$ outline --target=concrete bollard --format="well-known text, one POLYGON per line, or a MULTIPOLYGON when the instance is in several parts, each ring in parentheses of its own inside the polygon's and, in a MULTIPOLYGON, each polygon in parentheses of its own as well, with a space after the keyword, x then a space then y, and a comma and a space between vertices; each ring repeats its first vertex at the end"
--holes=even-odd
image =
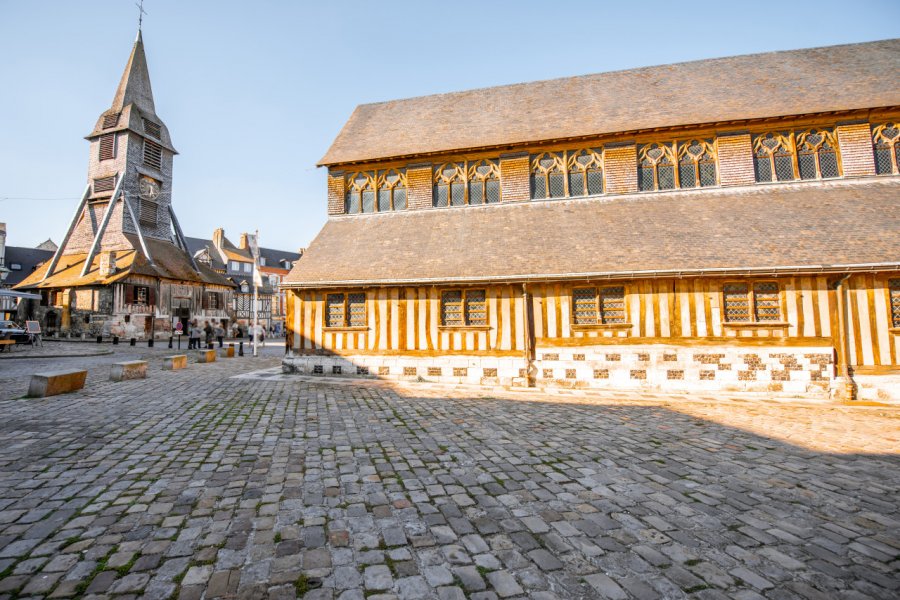
POLYGON ((63 371, 35 373, 31 379, 28 392, 28 397, 46 397, 78 390, 83 388, 86 378, 87 370, 68 370, 63 371))
POLYGON ((223 347, 218 350, 220 357, 227 358, 231 358, 235 356, 234 349, 233 345, 228 347, 223 347))
POLYGON ((198 350, 196 353, 197 358, 197 362, 202 363, 210 363, 216 361, 216 351, 213 349, 207 349, 203 350, 198 350))
POLYGON ((187 367, 187 355, 174 355, 172 356, 164 357, 162 367, 163 370, 179 370, 187 367))
POLYGON ((110 376, 110 380, 115 381, 121 381, 135 379, 142 379, 146 378, 147 372, 147 361, 123 361, 125 362, 113 363, 110 376))

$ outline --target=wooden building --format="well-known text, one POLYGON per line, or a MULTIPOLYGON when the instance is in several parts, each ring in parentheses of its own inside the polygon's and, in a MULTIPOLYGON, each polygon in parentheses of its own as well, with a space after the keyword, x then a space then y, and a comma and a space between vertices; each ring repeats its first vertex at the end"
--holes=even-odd
POLYGON ((102 113, 89 136, 90 150, 87 185, 67 232, 54 256, 23 281, 16 288, 41 292, 43 299, 38 306, 30 306, 25 317, 39 319, 48 333, 126 336, 140 338, 171 335, 175 322, 191 319, 216 320, 227 316, 226 308, 231 304, 234 285, 226 279, 191 258, 172 206, 172 168, 175 151, 167 127, 156 114, 142 38, 139 32, 110 108, 102 113))
POLYGON ((283 284, 288 290, 289 355, 283 362, 286 371, 489 384, 688 390, 735 390, 900 400, 900 91, 892 76, 900 67, 900 39, 878 42, 710 60, 454 93, 358 106, 320 164, 328 168, 328 221, 283 284))

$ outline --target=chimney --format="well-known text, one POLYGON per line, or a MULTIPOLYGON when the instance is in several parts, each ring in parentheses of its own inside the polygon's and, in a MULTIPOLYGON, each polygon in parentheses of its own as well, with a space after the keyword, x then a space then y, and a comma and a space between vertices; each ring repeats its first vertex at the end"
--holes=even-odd
POLYGON ((116 251, 112 251, 101 253, 99 265, 99 276, 105 278, 112 276, 116 271, 116 251))
POLYGON ((239 249, 246 249, 249 247, 248 240, 248 235, 245 231, 245 233, 240 234, 239 249))
POLYGON ((213 245, 218 249, 222 249, 224 245, 224 228, 218 228, 213 231, 212 241, 213 245))

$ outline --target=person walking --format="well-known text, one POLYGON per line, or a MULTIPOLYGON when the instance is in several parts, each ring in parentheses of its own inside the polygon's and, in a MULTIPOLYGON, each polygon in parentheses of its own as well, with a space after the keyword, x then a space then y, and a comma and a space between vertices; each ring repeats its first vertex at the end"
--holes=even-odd
POLYGON ((199 349, 200 335, 200 330, 196 319, 189 324, 189 349, 199 349))
POLYGON ((225 329, 221 326, 221 322, 218 322, 215 328, 215 335, 218 342, 218 347, 221 348, 223 347, 223 342, 225 334, 225 329))
POLYGON ((212 347, 213 329, 210 324, 209 321, 205 321, 203 329, 205 336, 206 348, 211 349, 212 347))

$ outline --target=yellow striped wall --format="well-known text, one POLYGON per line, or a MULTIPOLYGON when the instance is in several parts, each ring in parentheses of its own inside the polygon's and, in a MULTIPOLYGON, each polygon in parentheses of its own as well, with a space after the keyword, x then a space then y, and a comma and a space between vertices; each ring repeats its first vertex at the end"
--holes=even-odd
MULTIPOLYGON (((828 346, 838 348, 836 292, 832 288, 836 275, 753 279, 778 281, 780 289, 781 320, 775 324, 731 325, 723 320, 722 285, 738 278, 697 278, 529 284, 527 288, 532 297, 536 345, 542 347, 605 344, 670 343, 689 344, 719 342, 756 345, 828 346), (572 324, 571 291, 574 287, 624 285, 628 320, 626 325, 579 327, 572 324)), ((324 326, 324 301, 327 291, 295 290, 288 294, 288 321, 293 349, 301 354, 319 351, 346 354, 400 354, 430 356, 446 354, 520 355, 526 350, 524 299, 521 285, 476 286, 487 291, 488 327, 451 329, 440 327, 440 298, 442 287, 375 288, 366 290, 368 326, 362 330, 330 330, 324 326)), ((890 366, 900 364, 900 330, 891 330, 887 280, 900 274, 858 274, 848 279, 849 364, 864 366, 890 366)))

